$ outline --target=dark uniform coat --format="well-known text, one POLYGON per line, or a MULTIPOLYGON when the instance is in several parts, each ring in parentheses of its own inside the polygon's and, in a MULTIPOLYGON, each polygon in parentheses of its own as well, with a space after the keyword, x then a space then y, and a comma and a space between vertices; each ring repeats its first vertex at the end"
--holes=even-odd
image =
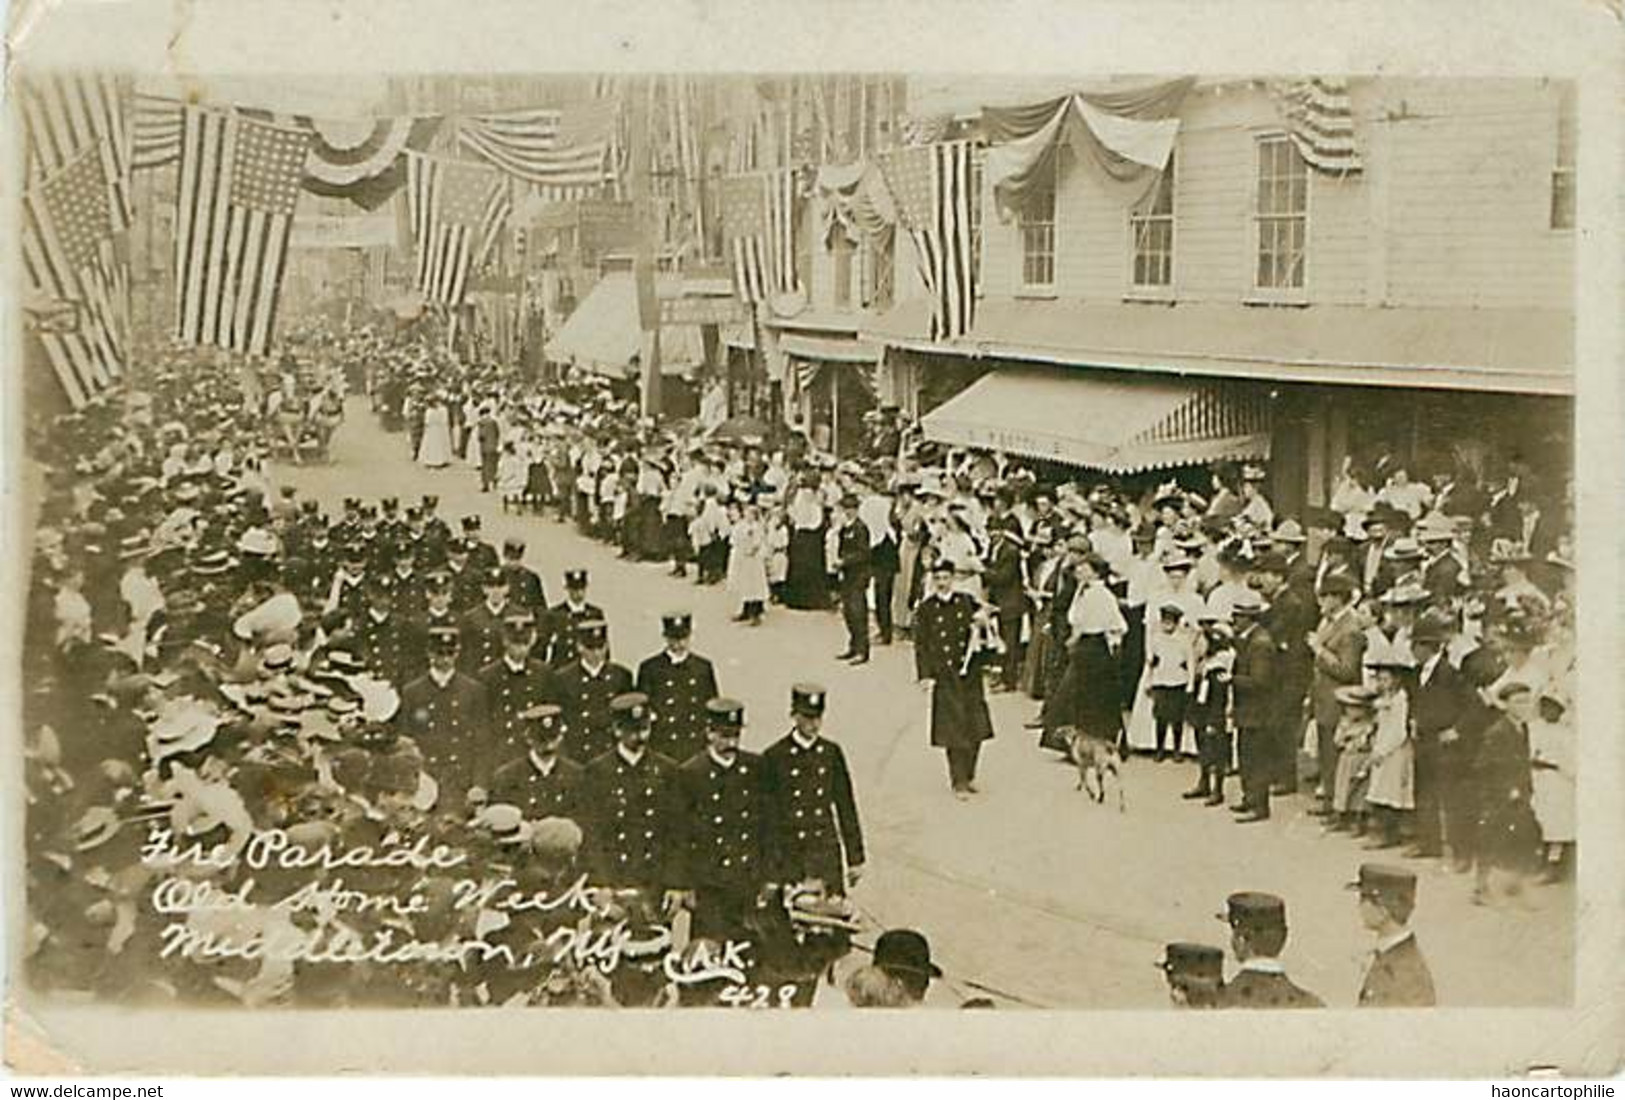
POLYGON ((933 680, 930 734, 933 747, 955 747, 972 745, 993 738, 993 729, 987 705, 979 658, 971 662, 967 673, 965 662, 977 602, 968 594, 956 593, 945 599, 932 596, 922 599, 917 609, 914 628, 917 671, 923 677, 933 680))
POLYGON ((426 671, 423 640, 417 636, 418 623, 396 611, 388 612, 382 619, 376 618, 369 609, 353 625, 353 632, 360 651, 359 655, 369 669, 399 689, 426 671))
POLYGON ((1436 995, 1430 971, 1413 935, 1408 935, 1398 943, 1375 952, 1364 977, 1358 1001, 1360 1007, 1433 1007, 1436 1003, 1436 995))
POLYGON ((394 591, 394 608, 396 613, 409 618, 421 617, 427 609, 427 597, 424 579, 415 569, 402 573, 396 570, 388 575, 394 591))
POLYGON ((1251 969, 1243 967, 1224 988, 1220 996, 1220 1007, 1260 1009, 1319 1008, 1326 1007, 1320 998, 1296 985, 1283 973, 1251 969))
POLYGON ((510 603, 530 612, 540 619, 547 610, 543 581, 535 571, 517 562, 510 562, 503 565, 502 570, 508 581, 510 603))
POLYGON ((770 746, 763 754, 764 781, 768 827, 766 843, 769 881, 784 884, 812 878, 819 878, 833 891, 845 891, 845 870, 865 862, 863 839, 849 770, 841 746, 821 736, 805 747, 792 732, 770 746))
POLYGON ((702 751, 683 763, 678 774, 680 818, 685 828, 679 853, 680 880, 685 889, 696 891, 693 935, 724 939, 743 935, 745 917, 766 879, 763 844, 765 824, 764 769, 760 755, 741 751, 728 767, 719 763, 709 751, 702 751))
POLYGON ((596 673, 588 671, 578 659, 559 670, 557 679, 559 699, 566 728, 566 744, 569 754, 579 759, 590 760, 613 748, 612 723, 610 705, 615 696, 634 690, 632 672, 623 666, 607 661, 596 673))
POLYGON ((675 759, 686 760, 703 747, 707 716, 706 704, 719 694, 713 666, 708 659, 691 652, 680 662, 675 662, 665 650, 641 661, 636 680, 636 690, 648 696, 654 723, 650 745, 653 749, 675 759))
POLYGON ((578 821, 583 808, 580 799, 585 770, 584 766, 560 754, 546 775, 539 769, 528 752, 499 765, 493 772, 489 790, 491 802, 512 804, 521 810, 527 820, 535 821, 550 817, 560 817, 578 821))
POLYGON ((677 807, 676 765, 668 758, 646 748, 636 764, 631 763, 615 748, 586 764, 580 795, 586 862, 593 885, 658 890, 672 886, 679 877, 677 862, 681 837, 681 821, 677 807))
POLYGON ((428 652, 427 643, 432 631, 438 628, 460 629, 460 617, 453 611, 442 615, 427 610, 414 624, 414 628, 410 636, 408 670, 405 676, 408 682, 426 673, 428 668, 428 652))
POLYGON ((469 672, 477 672, 502 656, 503 619, 519 610, 509 601, 498 611, 483 602, 463 615, 460 625, 461 632, 460 667, 469 672))
POLYGON ((398 718, 403 732, 421 748, 426 770, 439 784, 441 806, 461 806, 469 787, 483 785, 491 763, 491 755, 486 690, 477 680, 463 673, 455 673, 443 687, 428 674, 407 684, 402 693, 398 718))
POLYGON ((558 702, 560 691, 554 672, 535 659, 525 661, 516 672, 504 656, 480 669, 478 678, 486 689, 490 715, 491 744, 498 760, 506 761, 522 757, 528 748, 525 724, 519 715, 537 705, 558 702))
POLYGON ((585 603, 579 608, 574 608, 565 600, 548 609, 543 626, 547 662, 557 670, 575 660, 577 653, 576 627, 583 622, 604 621, 605 617, 603 610, 592 603, 585 603))

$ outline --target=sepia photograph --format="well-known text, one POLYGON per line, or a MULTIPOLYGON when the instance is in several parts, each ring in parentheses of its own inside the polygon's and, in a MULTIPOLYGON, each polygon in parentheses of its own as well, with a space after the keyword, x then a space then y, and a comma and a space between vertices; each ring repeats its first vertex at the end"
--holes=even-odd
MULTIPOLYGON (((916 1009, 964 1033, 1007 1014, 1140 1012, 1135 1028, 1169 1037, 1213 1010, 1360 1010, 1400 1031, 1443 1010, 1574 1010, 1584 909, 1609 930, 1602 976, 1618 992, 1618 881, 1587 901, 1579 870, 1617 864, 1618 812, 1580 828, 1581 787, 1618 784, 1619 712, 1581 704, 1581 527, 1617 516, 1617 495, 1578 508, 1581 85, 1573 71, 1455 73, 1202 64, 964 67, 864 57, 831 65, 591 66, 561 54, 523 65, 263 67, 28 59, 6 81, 13 191, 7 384, 11 726, 7 753, 9 998, 14 1012, 113 1010, 112 1020, 468 1017, 542 1034, 576 1010, 639 1009, 645 1030, 700 1009, 782 1017, 784 1035, 866 1009, 916 1009)), ((1587 652, 1613 652, 1619 608, 1602 603, 1587 652)))

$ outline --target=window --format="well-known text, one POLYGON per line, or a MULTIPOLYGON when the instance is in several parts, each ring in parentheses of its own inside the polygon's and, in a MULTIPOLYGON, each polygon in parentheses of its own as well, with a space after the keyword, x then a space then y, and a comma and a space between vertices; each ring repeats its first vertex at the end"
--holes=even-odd
POLYGON ((979 146, 971 151, 968 186, 969 233, 971 272, 973 293, 979 295, 981 291, 980 275, 983 227, 983 190, 986 149, 979 146))
POLYGON ((1308 166, 1293 143, 1285 135, 1262 138, 1257 144, 1257 190, 1255 212, 1257 255, 1255 286, 1262 290, 1301 290, 1305 285, 1308 197, 1308 166))
MULTIPOLYGON (((1055 173, 1053 167, 1049 180, 1031 194, 1023 205, 1018 218, 1022 247, 1022 286, 1029 289, 1050 289, 1054 285, 1055 197, 1055 173)), ((1051 165, 1058 163, 1059 154, 1051 165)))
POLYGON ((1172 286, 1174 220, 1175 160, 1171 156, 1152 194, 1129 215, 1133 245, 1132 285, 1136 288, 1167 288, 1172 286))
POLYGON ((1550 228, 1555 229, 1574 229, 1576 212, 1575 173, 1576 120, 1573 88, 1571 84, 1563 93, 1558 110, 1556 141, 1556 156, 1551 183, 1550 228))
POLYGON ((833 262, 833 301, 836 306, 843 307, 850 306, 852 299, 852 283, 854 248, 843 227, 837 225, 833 232, 831 251, 833 262))

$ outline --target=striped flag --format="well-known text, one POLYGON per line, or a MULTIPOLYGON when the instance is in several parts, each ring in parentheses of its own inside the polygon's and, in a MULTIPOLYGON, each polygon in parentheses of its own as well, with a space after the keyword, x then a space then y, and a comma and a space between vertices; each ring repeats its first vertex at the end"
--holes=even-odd
POLYGON ((175 99, 138 93, 133 96, 131 116, 132 151, 131 158, 132 168, 136 170, 154 169, 179 161, 184 127, 184 116, 181 103, 175 99))
POLYGON ((775 292, 799 291, 800 286, 795 267, 797 177, 795 170, 786 168, 767 173, 766 186, 767 197, 768 251, 772 284, 775 292))
POLYGON ((1274 89, 1279 108, 1288 125, 1290 139, 1308 164, 1322 173, 1340 175, 1362 171, 1363 161, 1355 140, 1353 113, 1347 80, 1339 78, 1317 77, 1277 84, 1274 89))
POLYGON ((415 154, 408 154, 408 209, 417 261, 416 287, 430 300, 455 309, 463 302, 472 261, 485 244, 482 234, 492 207, 494 189, 506 190, 506 181, 487 168, 415 154))
POLYGON ((543 185, 600 188, 610 180, 617 110, 614 100, 601 100, 566 109, 529 109, 461 118, 456 137, 464 148, 517 179, 543 185))
POLYGON ((186 105, 184 115, 177 198, 175 257, 178 337, 187 344, 215 346, 260 355, 267 354, 274 329, 291 228, 309 136, 307 132, 248 119, 236 112, 186 105))
POLYGON ((123 283, 114 254, 112 205, 101 152, 92 146, 25 193, 23 201, 23 262, 29 297, 53 312, 70 311, 73 323, 59 327, 42 325, 39 332, 50 365, 70 403, 76 408, 122 373, 125 311, 117 300, 123 283))
POLYGON ((482 271, 494 266, 499 256, 502 231, 510 224, 513 212, 513 205, 510 181, 504 177, 497 181, 483 207, 480 221, 478 250, 474 262, 475 270, 482 271))
POLYGON ((767 300, 768 282, 766 257, 766 195, 763 174, 753 173, 726 177, 722 184, 722 215, 724 239, 731 262, 735 295, 743 302, 753 304, 767 300))
POLYGON ((114 231, 126 230, 133 221, 130 190, 130 144, 126 124, 125 101, 129 90, 125 79, 102 74, 82 73, 30 78, 19 83, 19 99, 24 120, 30 181, 39 181, 62 170, 85 150, 94 148, 100 161, 114 231))
POLYGON ((915 246, 920 274, 932 303, 930 335, 933 340, 959 338, 969 332, 974 319, 975 288, 971 238, 971 170, 973 151, 972 142, 962 141, 898 149, 882 157, 882 171, 896 202, 899 220, 915 246))

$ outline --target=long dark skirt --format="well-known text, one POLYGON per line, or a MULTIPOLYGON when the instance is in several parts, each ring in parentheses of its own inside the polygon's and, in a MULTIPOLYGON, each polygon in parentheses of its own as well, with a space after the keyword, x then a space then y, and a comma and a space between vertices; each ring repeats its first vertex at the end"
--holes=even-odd
POLYGON ((1066 674, 1059 688, 1062 707, 1058 715, 1061 725, 1074 725, 1087 736, 1115 741, 1121 728, 1120 681, 1117 659, 1111 653, 1104 634, 1081 635, 1072 645, 1066 674))
POLYGON ((1146 633, 1142 607, 1133 609, 1133 614, 1126 615, 1128 628, 1122 642, 1119 656, 1120 710, 1132 710, 1136 698, 1145 658, 1146 633))
POLYGON ((824 527, 811 530, 796 529, 792 531, 788 551, 788 572, 785 601, 788 607, 799 609, 826 609, 829 603, 824 527))

